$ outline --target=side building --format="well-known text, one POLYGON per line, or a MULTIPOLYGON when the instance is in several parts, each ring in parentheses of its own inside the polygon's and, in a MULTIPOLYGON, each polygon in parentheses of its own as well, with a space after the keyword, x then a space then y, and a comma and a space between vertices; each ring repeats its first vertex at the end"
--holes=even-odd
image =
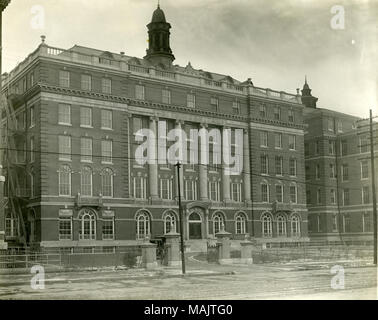
POLYGON ((3 79, 3 93, 8 99, 8 110, 2 110, 2 140, 6 146, 1 159, 7 179, 5 194, 8 199, 5 215, 5 235, 10 246, 26 245, 70 252, 111 251, 168 233, 172 227, 178 229, 177 171, 172 163, 142 164, 137 160, 137 149, 145 142, 138 132, 142 129, 150 129, 157 140, 167 145, 154 150, 157 160, 173 143, 169 138, 170 129, 184 129, 188 145, 193 139, 189 130, 203 128, 216 136, 209 139, 208 152, 198 154, 200 160, 208 155, 210 164, 184 164, 180 173, 184 214, 184 238, 189 241, 205 239, 213 236, 222 228, 231 233, 233 239, 244 239, 247 235, 259 242, 280 244, 308 242, 306 198, 303 178, 304 172, 304 132, 303 107, 299 93, 293 94, 255 87, 250 79, 241 82, 228 76, 196 69, 189 63, 185 68, 172 64, 174 58, 169 42, 170 24, 166 22, 164 12, 158 7, 148 27, 150 39, 146 57, 142 59, 78 46, 65 50, 48 46, 43 36, 41 45, 3 79), (216 152, 225 146, 224 133, 231 129, 231 155, 241 148, 243 152, 243 169, 235 174, 229 175, 223 164, 216 161, 216 152), (239 128, 243 134, 238 140, 236 133, 239 128))
MULTIPOLYGON (((371 180, 373 176, 371 171, 370 154, 370 137, 368 121, 361 121, 361 118, 342 113, 316 107, 316 98, 311 95, 311 90, 306 81, 302 93, 302 100, 306 107, 304 111, 304 117, 307 128, 305 136, 305 162, 307 202, 309 213, 309 233, 311 241, 317 242, 371 244, 373 240, 373 220, 371 180)), ((376 144, 373 149, 377 152, 376 144)), ((375 144, 378 142, 375 137, 375 144)), ((377 128, 375 124, 375 132, 377 128)))

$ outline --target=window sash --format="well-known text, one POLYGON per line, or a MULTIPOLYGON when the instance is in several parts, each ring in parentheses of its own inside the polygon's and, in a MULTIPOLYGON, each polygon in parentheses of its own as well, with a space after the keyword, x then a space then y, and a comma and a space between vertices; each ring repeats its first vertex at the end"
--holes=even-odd
POLYGON ((103 78, 102 81, 102 93, 109 94, 111 94, 112 90, 112 84, 111 79, 105 78, 103 78))
POLYGON ((81 88, 82 90, 86 90, 90 91, 92 88, 92 81, 91 81, 92 79, 90 75, 81 75, 81 88))
POLYGON ((83 126, 92 127, 92 109, 87 107, 81 107, 80 110, 80 125, 83 126))
POLYGON ((70 218, 66 218, 60 217, 59 220, 59 240, 72 240, 72 219, 70 218))
POLYGON ((69 136, 59 136, 58 140, 59 146, 59 160, 66 160, 70 161, 71 159, 71 137, 69 136))
POLYGON ((103 197, 113 197, 113 176, 111 172, 104 172, 102 175, 102 193, 103 197))
POLYGON ((70 73, 68 71, 64 71, 62 70, 60 71, 59 72, 59 85, 62 87, 69 87, 70 85, 70 73))
POLYGON ((66 124, 71 125, 71 106, 67 104, 59 104, 59 109, 58 122, 60 124, 66 124))
POLYGON ((110 140, 102 140, 101 144, 102 160, 103 163, 112 163, 112 141, 110 140))
POLYGON ((135 93, 136 99, 143 100, 145 99, 145 87, 142 85, 136 85, 135 88, 135 93))
POLYGON ((171 91, 167 89, 163 89, 162 92, 162 103, 169 104, 171 104, 171 91))
POLYGON ((81 195, 84 196, 92 196, 92 171, 87 169, 88 170, 84 170, 84 168, 81 174, 81 195))
POLYGON ((113 114, 112 110, 101 110, 101 127, 104 129, 112 129, 113 127, 113 114))
POLYGON ((102 222, 102 239, 105 240, 114 240, 114 220, 113 218, 111 219, 104 219, 102 222))
POLYGON ((83 161, 92 162, 92 145, 93 143, 92 138, 81 138, 81 160, 83 161))
POLYGON ((193 94, 187 94, 187 107, 190 108, 195 108, 196 106, 196 96, 193 94))

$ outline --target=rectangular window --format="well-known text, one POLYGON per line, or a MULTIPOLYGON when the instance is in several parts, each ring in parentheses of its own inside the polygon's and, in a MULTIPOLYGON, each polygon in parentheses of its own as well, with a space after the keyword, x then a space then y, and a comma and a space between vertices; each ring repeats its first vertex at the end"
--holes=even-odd
POLYGON ((92 162, 92 138, 81 138, 81 161, 86 162, 92 162))
POLYGON ((71 217, 60 217, 59 220, 59 240, 72 240, 72 221, 71 217))
POLYGON ((338 230, 338 222, 337 215, 333 215, 332 224, 332 228, 333 232, 339 231, 338 230))
POLYGON ((219 182, 209 182, 209 192, 210 200, 212 201, 219 202, 220 200, 220 196, 219 198, 220 192, 220 186, 219 182))
POLYGON ((369 166, 368 161, 362 161, 361 164, 361 179, 368 179, 369 177, 369 166))
POLYGON ((88 127, 92 127, 92 109, 88 107, 81 107, 80 110, 80 126, 88 127))
POLYGON ((296 136, 294 135, 289 135, 289 149, 292 150, 296 150, 296 136))
POLYGON ((336 202, 336 194, 334 189, 331 189, 330 192, 330 200, 331 204, 335 204, 336 202))
POLYGON ((102 162, 111 164, 112 162, 112 141, 110 140, 102 140, 101 142, 101 146, 102 162))
POLYGON ((167 89, 163 89, 162 92, 162 103, 167 104, 171 104, 171 91, 167 89))
POLYGON ((259 114, 261 118, 266 118, 267 114, 266 109, 266 105, 262 104, 264 105, 260 105, 259 112, 259 114))
POLYGON ((241 185, 241 183, 231 183, 231 200, 232 200, 236 202, 242 202, 241 185))
POLYGON ((58 118, 58 124, 71 125, 71 106, 68 104, 59 104, 58 109, 59 107, 58 118))
POLYGON ((292 158, 289 161, 289 172, 290 176, 294 177, 297 176, 297 160, 292 158))
POLYGON ((143 100, 145 99, 145 87, 142 85, 136 85, 135 88, 135 95, 136 99, 143 100))
POLYGON ((147 198, 146 191, 146 179, 142 177, 135 177, 133 178, 134 186, 134 191, 133 189, 134 198, 139 199, 145 199, 147 198))
POLYGON ((281 149, 282 147, 282 134, 280 133, 275 133, 275 148, 281 149))
POLYGON ((35 79, 34 74, 34 73, 33 71, 30 75, 30 86, 32 87, 34 84, 35 79))
POLYGON ((217 112, 218 110, 219 112, 219 99, 215 97, 211 97, 210 103, 212 107, 213 111, 217 112))
POLYGON ((318 181, 320 178, 320 166, 318 163, 315 168, 315 176, 318 181))
POLYGON ((334 132, 334 120, 331 118, 329 118, 328 121, 328 131, 333 132, 334 132))
POLYGON ((69 86, 70 88, 70 73, 67 71, 60 70, 59 73, 59 86, 68 88, 69 86))
POLYGON ((341 156, 344 156, 348 154, 348 148, 347 141, 343 140, 342 142, 341 140, 341 156))
POLYGON ((283 173, 283 157, 281 156, 276 156, 275 159, 276 175, 282 175, 283 173))
POLYGON ((113 114, 112 110, 108 110, 102 109, 101 112, 101 128, 104 129, 112 129, 113 127, 113 114))
POLYGON ((365 213, 362 215, 363 221, 363 232, 371 232, 372 230, 372 221, 371 217, 369 213, 365 213))
POLYGON ((160 179, 160 195, 161 199, 172 200, 172 180, 170 179, 160 179))
POLYGON ((260 146, 263 147, 268 147, 268 132, 264 131, 263 131, 261 132, 260 133, 260 146))
POLYGON ((321 204, 321 191, 319 188, 317 191, 317 204, 321 204))
POLYGON ((266 202, 265 203, 269 202, 269 188, 267 184, 266 183, 262 183, 264 184, 261 184, 261 198, 262 202, 266 202))
POLYGON ((58 137, 59 151, 59 160, 68 161, 72 160, 71 159, 71 137, 69 136, 60 136, 58 137))
POLYGON ((196 106, 196 97, 195 95, 190 93, 191 94, 187 94, 187 107, 190 108, 195 108, 196 106))
POLYGON ((349 191, 349 189, 344 189, 343 192, 343 205, 346 206, 350 204, 349 191))
POLYGON ((34 137, 31 137, 30 140, 30 161, 32 164, 35 160, 34 139, 34 137))
POLYGON ((365 137, 361 138, 360 139, 360 153, 365 153, 369 151, 369 142, 367 138, 365 137))
POLYGON ((197 198, 197 188, 196 181, 192 180, 185 180, 184 188, 185 200, 196 200, 197 198))
POLYGON ((370 193, 369 188, 368 186, 364 186, 362 189, 362 204, 369 204, 370 202, 370 193))
POLYGON ((350 232, 350 225, 351 219, 349 215, 347 214, 345 215, 343 215, 343 231, 344 233, 349 232, 350 232))
POLYGON ((348 168, 348 164, 343 164, 342 167, 342 181, 348 181, 349 177, 348 168))
POLYGON ((111 219, 107 218, 102 221, 102 239, 105 240, 114 240, 114 220, 112 217, 111 219))
POLYGON ((279 184, 280 185, 276 185, 276 198, 277 202, 282 203, 283 201, 283 186, 279 184))
POLYGON ((338 132, 341 133, 343 132, 343 124, 340 120, 338 123, 338 132))
POLYGON ((102 93, 109 94, 113 93, 112 92, 112 83, 111 79, 107 78, 102 78, 102 93))
POLYGON ((294 111, 290 109, 288 112, 288 121, 290 122, 294 122, 295 120, 294 115, 294 111))
POLYGON ((304 145, 305 152, 305 156, 308 156, 310 153, 309 143, 306 142, 304 145))
POLYGON ((59 172, 59 195, 62 196, 70 196, 71 194, 71 172, 66 168, 61 168, 59 172))
POLYGON ((34 106, 31 106, 30 109, 30 128, 34 127, 35 125, 35 110, 34 106))
POLYGON ((315 155, 319 155, 320 153, 320 141, 316 141, 315 144, 315 155))
POLYGON ((240 114, 240 102, 238 101, 233 101, 233 102, 232 106, 233 114, 240 114))
POLYGON ((329 153, 330 155, 334 155, 335 153, 335 141, 329 140, 329 153))
POLYGON ((290 201, 293 203, 297 203, 297 186, 295 186, 291 185, 289 189, 290 193, 290 201))
POLYGON ((81 75, 81 89, 84 90, 91 91, 92 87, 92 81, 91 81, 92 79, 90 75, 81 75))
POLYGON ((281 118, 281 111, 280 107, 276 107, 278 106, 274 107, 274 120, 280 120, 281 118))
POLYGON ((336 178, 335 169, 335 165, 333 164, 331 164, 329 165, 330 169, 330 178, 332 179, 336 178))
POLYGON ((268 156, 266 155, 261 155, 261 174, 268 174, 269 170, 268 169, 268 156))

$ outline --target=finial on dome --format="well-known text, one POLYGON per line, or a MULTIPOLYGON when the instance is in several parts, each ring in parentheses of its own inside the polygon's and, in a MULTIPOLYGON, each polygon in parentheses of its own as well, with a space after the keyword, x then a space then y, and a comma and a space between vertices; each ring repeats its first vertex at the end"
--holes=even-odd
POLYGON ((305 84, 307 84, 307 75, 305 75, 305 84))

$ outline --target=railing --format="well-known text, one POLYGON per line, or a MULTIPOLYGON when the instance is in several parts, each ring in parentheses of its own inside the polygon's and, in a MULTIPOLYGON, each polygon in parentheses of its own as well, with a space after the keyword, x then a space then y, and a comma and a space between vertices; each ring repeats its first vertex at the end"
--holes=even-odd
POLYGON ((37 49, 28 56, 24 61, 19 64, 10 72, 8 76, 3 82, 3 86, 6 87, 8 81, 11 81, 16 75, 24 70, 26 66, 39 56, 45 56, 68 61, 74 61, 88 64, 99 65, 105 68, 117 69, 123 71, 128 71, 148 75, 152 77, 165 78, 173 80, 182 83, 200 86, 210 86, 219 90, 228 91, 235 91, 241 93, 245 93, 249 92, 254 95, 270 97, 276 99, 284 100, 292 102, 296 102, 300 103, 300 96, 283 92, 263 88, 233 84, 222 81, 216 81, 208 79, 204 79, 196 75, 189 74, 178 72, 174 72, 157 70, 153 67, 150 68, 142 66, 130 64, 125 60, 119 60, 99 57, 98 55, 83 54, 83 53, 72 50, 66 50, 41 44, 37 49))

